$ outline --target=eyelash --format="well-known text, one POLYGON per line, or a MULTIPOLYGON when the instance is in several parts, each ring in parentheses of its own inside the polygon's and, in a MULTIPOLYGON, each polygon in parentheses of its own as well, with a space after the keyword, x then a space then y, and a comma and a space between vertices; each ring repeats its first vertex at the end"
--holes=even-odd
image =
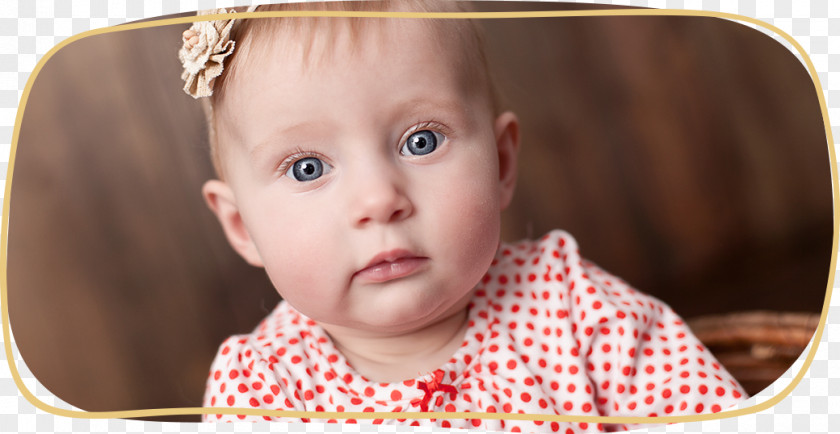
POLYGON ((442 123, 435 120, 431 120, 429 121, 425 121, 415 125, 405 132, 400 141, 398 145, 401 147, 407 138, 412 134, 419 131, 426 130, 432 130, 438 132, 444 136, 445 136, 447 140, 451 139, 452 132, 447 126, 442 123))

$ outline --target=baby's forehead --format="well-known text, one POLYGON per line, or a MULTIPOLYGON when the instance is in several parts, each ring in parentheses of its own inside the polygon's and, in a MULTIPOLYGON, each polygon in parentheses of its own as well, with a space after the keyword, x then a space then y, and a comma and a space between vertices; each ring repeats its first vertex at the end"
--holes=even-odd
MULTIPOLYGON (((484 81, 466 67, 465 54, 445 42, 446 30, 441 30, 442 24, 431 20, 377 19, 340 20, 326 18, 303 21, 265 23, 248 37, 237 58, 238 72, 228 79, 229 96, 224 99, 232 102, 231 107, 249 107, 263 96, 276 90, 287 96, 281 101, 272 98, 273 104, 296 107, 290 114, 304 116, 304 108, 330 106, 334 100, 318 98, 321 89, 336 89, 335 95, 353 95, 353 89, 364 89, 363 94, 374 95, 383 102, 374 106, 382 112, 397 100, 397 94, 405 98, 407 106, 453 106, 489 102, 489 99, 469 97, 480 95, 472 91, 475 83, 484 81)), ((217 112, 231 115, 226 102, 217 112)), ((225 119, 226 123, 238 124, 235 119, 225 119)), ((358 102, 351 97, 340 101, 358 102)))

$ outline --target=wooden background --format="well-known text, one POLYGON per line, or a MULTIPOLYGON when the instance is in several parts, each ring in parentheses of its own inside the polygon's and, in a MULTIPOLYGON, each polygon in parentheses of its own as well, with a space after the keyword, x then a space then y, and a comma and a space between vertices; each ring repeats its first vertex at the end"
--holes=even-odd
MULTIPOLYGON (((711 18, 613 17, 485 21, 491 64, 509 106, 521 116, 523 144, 515 202, 503 216, 503 238, 510 241, 561 227, 578 238, 582 254, 640 289, 666 301, 685 317, 759 309, 818 312, 822 308, 830 265, 832 226, 831 180, 826 139, 814 86, 804 67, 786 49, 761 33, 731 22, 711 18)), ((182 92, 177 52, 184 25, 87 37, 61 50, 43 67, 27 102, 14 163, 8 243, 8 292, 12 330, 25 363, 45 387, 62 399, 87 411, 200 406, 206 374, 218 344, 229 334, 249 331, 280 300, 262 271, 251 268, 233 253, 200 196, 200 185, 212 175, 199 105, 182 92)), ((518 8, 543 9, 564 6, 518 4, 518 8)))

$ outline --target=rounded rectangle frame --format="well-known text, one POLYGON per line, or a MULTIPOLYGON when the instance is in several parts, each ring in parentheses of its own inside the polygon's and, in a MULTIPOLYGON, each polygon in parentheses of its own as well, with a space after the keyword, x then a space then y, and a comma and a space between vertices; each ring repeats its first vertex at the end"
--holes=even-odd
MULTIPOLYGON (((26 85, 15 121, 3 208, 3 219, 0 246, 0 272, 3 338, 9 369, 22 396, 39 409, 56 415, 79 418, 131 418, 176 415, 215 414, 237 414, 322 419, 334 418, 339 419, 419 419, 444 418, 530 420, 601 423, 671 423, 709 420, 740 416, 762 411, 776 405, 790 393, 802 379, 814 358, 825 328, 837 256, 838 210, 834 209, 832 249, 828 283, 819 323, 803 365, 790 383, 777 395, 753 406, 708 414, 685 416, 626 417, 485 413, 400 412, 396 413, 374 412, 303 412, 238 408, 182 408, 89 412, 68 410, 49 405, 40 400, 25 386, 15 365, 11 347, 6 278, 9 204, 15 156, 23 113, 30 90, 42 67, 55 53, 74 41, 94 35, 160 26, 191 23, 197 21, 221 19, 232 14, 217 14, 198 17, 173 18, 135 23, 89 31, 64 40, 43 57, 35 68, 26 85)), ((662 9, 658 10, 539 11, 523 12, 427 13, 377 12, 342 12, 330 11, 308 12, 251 12, 235 14, 238 19, 283 16, 411 18, 486 19, 508 18, 513 19, 608 16, 694 16, 722 18, 763 28, 781 37, 793 46, 806 66, 814 84, 822 113, 826 133, 831 170, 834 203, 838 203, 838 181, 836 161, 827 107, 815 68, 808 55, 798 42, 780 29, 756 19, 728 13, 662 9)))

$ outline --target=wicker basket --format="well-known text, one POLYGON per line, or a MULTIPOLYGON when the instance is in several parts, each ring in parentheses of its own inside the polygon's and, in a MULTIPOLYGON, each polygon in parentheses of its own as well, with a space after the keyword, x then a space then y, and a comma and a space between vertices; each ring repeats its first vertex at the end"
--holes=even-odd
POLYGON ((781 376, 799 356, 810 341, 819 322, 820 315, 815 313, 802 313, 758 311, 698 317, 687 321, 693 332, 715 355, 726 368, 741 384, 750 395, 756 394, 781 376))

